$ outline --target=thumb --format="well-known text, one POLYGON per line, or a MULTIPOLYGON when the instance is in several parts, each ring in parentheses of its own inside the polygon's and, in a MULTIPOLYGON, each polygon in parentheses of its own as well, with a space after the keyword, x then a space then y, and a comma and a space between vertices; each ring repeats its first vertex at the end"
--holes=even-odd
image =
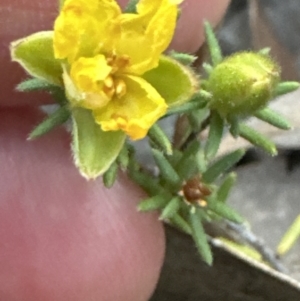
POLYGON ((146 196, 123 176, 111 189, 105 189, 100 181, 87 181, 80 176, 71 161, 68 138, 64 130, 58 130, 33 142, 26 142, 26 136, 33 124, 42 118, 31 109, 19 109, 4 109, 0 111, 0 160, 1 164, 0 183, 0 239, 1 243, 0 254, 0 299, 7 301, 17 300, 28 301, 80 301, 84 300, 119 301, 147 300, 157 281, 164 254, 164 236, 162 227, 155 214, 139 214, 136 209, 137 201, 146 196))

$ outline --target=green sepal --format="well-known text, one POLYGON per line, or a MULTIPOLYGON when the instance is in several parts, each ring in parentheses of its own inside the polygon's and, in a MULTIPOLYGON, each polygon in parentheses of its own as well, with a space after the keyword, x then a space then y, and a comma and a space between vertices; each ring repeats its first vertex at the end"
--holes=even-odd
POLYGON ((148 132, 148 134, 149 138, 155 142, 155 144, 159 146, 162 151, 168 155, 172 155, 173 152, 172 145, 169 139, 163 131, 158 125, 159 124, 154 124, 150 129, 148 132))
POLYGON ((155 161, 159 169, 160 175, 163 180, 167 182, 166 183, 170 185, 172 189, 177 187, 180 185, 181 181, 177 173, 173 167, 168 160, 167 160, 162 152, 155 149, 152 149, 152 153, 155 161))
POLYGON ((252 128, 244 124, 239 124, 239 135, 243 138, 247 140, 252 144, 264 150, 269 153, 273 156, 277 155, 277 151, 276 146, 270 139, 252 128))
POLYGON ((168 200, 165 195, 161 194, 145 199, 138 204, 138 211, 140 211, 144 212, 156 210, 164 208, 168 201, 168 200))
POLYGON ((53 31, 43 31, 31 35, 19 40, 15 41, 11 44, 11 54, 12 60, 18 62, 31 76, 44 79, 50 83, 57 85, 62 85, 62 73, 63 73, 61 64, 59 60, 55 59, 54 55, 53 46, 53 31))
POLYGON ((205 21, 204 24, 205 33, 207 45, 208 45, 209 51, 213 65, 214 66, 218 65, 223 59, 221 49, 219 45, 218 41, 214 33, 213 29, 209 23, 210 22, 205 21))
POLYGON ((72 132, 73 142, 72 146, 75 163, 82 175, 88 179, 93 179, 103 174, 111 165, 114 162, 121 150, 125 140, 125 134, 120 131, 113 131, 103 132, 99 124, 96 124, 92 113, 92 111, 80 108, 74 108, 72 111, 73 128, 72 132))
POLYGON ((203 260, 209 265, 211 265, 213 261, 213 257, 212 254, 211 249, 208 243, 205 231, 204 230, 200 216, 196 213, 199 209, 194 210, 196 211, 190 211, 189 219, 192 230, 192 236, 198 250, 203 260))
POLYGON ((223 133, 224 127, 224 119, 219 115, 217 111, 212 111, 212 115, 210 121, 210 125, 208 138, 205 147, 205 155, 208 160, 212 159, 216 154, 219 148, 221 141, 223 133))
POLYGON ((221 203, 225 203, 232 188, 236 181, 237 176, 236 175, 234 172, 229 173, 218 189, 216 197, 217 197, 217 201, 221 203))
POLYGON ((226 155, 222 157, 215 162, 204 172, 202 176, 202 180, 206 183, 211 183, 217 179, 220 175, 224 173, 231 168, 244 156, 245 152, 245 150, 241 149, 239 149, 226 155))
POLYGON ((183 53, 177 52, 173 50, 169 52, 168 55, 182 64, 188 66, 190 66, 196 61, 197 57, 193 55, 185 53, 183 53))
POLYGON ((162 211, 162 212, 159 218, 161 220, 167 220, 173 217, 178 212, 183 201, 181 198, 181 197, 176 196, 178 197, 173 197, 168 203, 162 211))
POLYGON ((296 90, 300 87, 300 83, 299 82, 291 81, 287 81, 285 82, 280 82, 275 89, 275 93, 274 91, 275 96, 279 96, 292 92, 296 90))
POLYGON ((103 175, 103 182, 105 187, 108 188, 112 187, 116 180, 118 172, 118 164, 115 162, 113 162, 106 172, 103 175))
POLYGON ((161 56, 158 67, 155 68, 147 72, 142 77, 151 84, 165 100, 170 107, 179 105, 189 101, 198 88, 198 79, 191 69, 181 64, 176 60, 166 56, 161 56))
POLYGON ((269 108, 265 108, 258 111, 254 114, 254 116, 280 129, 287 130, 291 129, 292 126, 291 125, 289 121, 285 119, 282 115, 276 112, 269 108))
POLYGON ((37 138, 47 133, 66 122, 70 117, 70 111, 65 107, 59 107, 55 112, 50 115, 42 122, 29 134, 28 139, 28 140, 32 140, 37 138))

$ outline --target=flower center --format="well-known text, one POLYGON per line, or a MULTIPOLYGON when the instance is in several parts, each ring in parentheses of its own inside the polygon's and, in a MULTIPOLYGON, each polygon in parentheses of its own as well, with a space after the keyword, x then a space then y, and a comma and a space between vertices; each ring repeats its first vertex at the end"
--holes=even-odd
POLYGON ((127 65, 128 67, 129 61, 129 57, 125 56, 121 56, 111 55, 106 58, 107 63, 112 69, 110 73, 106 78, 103 83, 103 91, 107 96, 107 97, 111 99, 114 95, 118 98, 120 98, 126 94, 126 85, 123 79, 121 79, 118 75, 118 74, 122 74, 122 72, 127 65))

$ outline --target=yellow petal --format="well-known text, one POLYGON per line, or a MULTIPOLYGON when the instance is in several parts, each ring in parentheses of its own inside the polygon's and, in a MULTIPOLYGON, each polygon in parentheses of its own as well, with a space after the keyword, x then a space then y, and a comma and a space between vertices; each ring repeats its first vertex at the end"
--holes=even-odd
POLYGON ((108 65, 106 59, 104 55, 99 54, 91 58, 87 58, 83 57, 80 58, 72 64, 70 72, 70 76, 75 86, 85 97, 77 104, 83 107, 95 110, 102 107, 106 105, 111 98, 110 91, 111 86, 107 88, 107 80, 111 79, 109 77, 112 67, 108 65))
POLYGON ((61 59, 67 58, 70 63, 80 56, 91 56, 100 50, 109 50, 113 48, 113 42, 119 33, 119 27, 118 18, 121 14, 121 10, 114 0, 88 0, 66 0, 60 13, 54 24, 54 50, 56 58, 61 59))
POLYGON ((167 106, 164 100, 154 88, 147 82, 141 78, 134 76, 123 76, 121 79, 125 82, 127 91, 125 95, 120 98, 114 97, 103 109, 94 111, 95 121, 99 123, 104 131, 113 131, 122 130, 133 140, 141 139, 145 137, 149 129, 160 117, 164 115, 167 109, 167 106))
POLYGON ((121 36, 116 46, 116 52, 120 55, 126 55, 130 57, 130 65, 126 71, 133 74, 142 74, 158 65, 159 57, 163 51, 167 48, 170 43, 174 33, 178 10, 177 4, 181 1, 169 0, 141 0, 137 7, 137 14, 123 14, 121 17, 121 36))

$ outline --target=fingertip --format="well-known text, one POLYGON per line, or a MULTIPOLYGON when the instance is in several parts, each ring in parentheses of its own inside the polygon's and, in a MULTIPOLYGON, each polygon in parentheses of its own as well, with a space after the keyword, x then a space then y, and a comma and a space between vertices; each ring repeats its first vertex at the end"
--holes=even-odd
POLYGON ((185 52, 194 53, 197 51, 204 41, 204 31, 203 24, 204 20, 208 20, 212 25, 216 25, 220 21, 226 10, 229 4, 230 0, 185 0, 181 6, 182 11, 178 22, 174 38, 169 48, 174 49, 180 52, 185 52))
POLYGON ((8 106, 12 107, 16 105, 36 105, 50 102, 50 97, 44 94, 38 94, 34 96, 31 94, 19 93, 14 89, 18 83, 27 78, 26 72, 17 64, 11 61, 9 46, 12 41, 19 39, 38 31, 47 30, 51 29, 54 20, 57 14, 57 1, 42 0, 33 0, 29 1, 25 0, 1 0, 0 11, 0 18, 1 22, 0 31, 0 61, 1 67, 0 80, 1 84, 0 97, 0 102, 1 106, 8 106))
POLYGON ((87 181, 80 176, 73 165, 69 147, 68 135, 62 130, 58 130, 33 142, 26 141, 27 134, 40 119, 41 115, 29 108, 0 110, 0 160, 1 164, 0 185, 0 240, 2 244, 0 252, 0 285, 1 297, 7 301, 17 300, 28 301, 98 300, 133 301, 147 300, 155 287, 163 260, 165 243, 163 229, 155 214, 144 214, 137 212, 136 207, 139 200, 146 195, 122 175, 112 190, 103 187, 101 180, 87 181))

